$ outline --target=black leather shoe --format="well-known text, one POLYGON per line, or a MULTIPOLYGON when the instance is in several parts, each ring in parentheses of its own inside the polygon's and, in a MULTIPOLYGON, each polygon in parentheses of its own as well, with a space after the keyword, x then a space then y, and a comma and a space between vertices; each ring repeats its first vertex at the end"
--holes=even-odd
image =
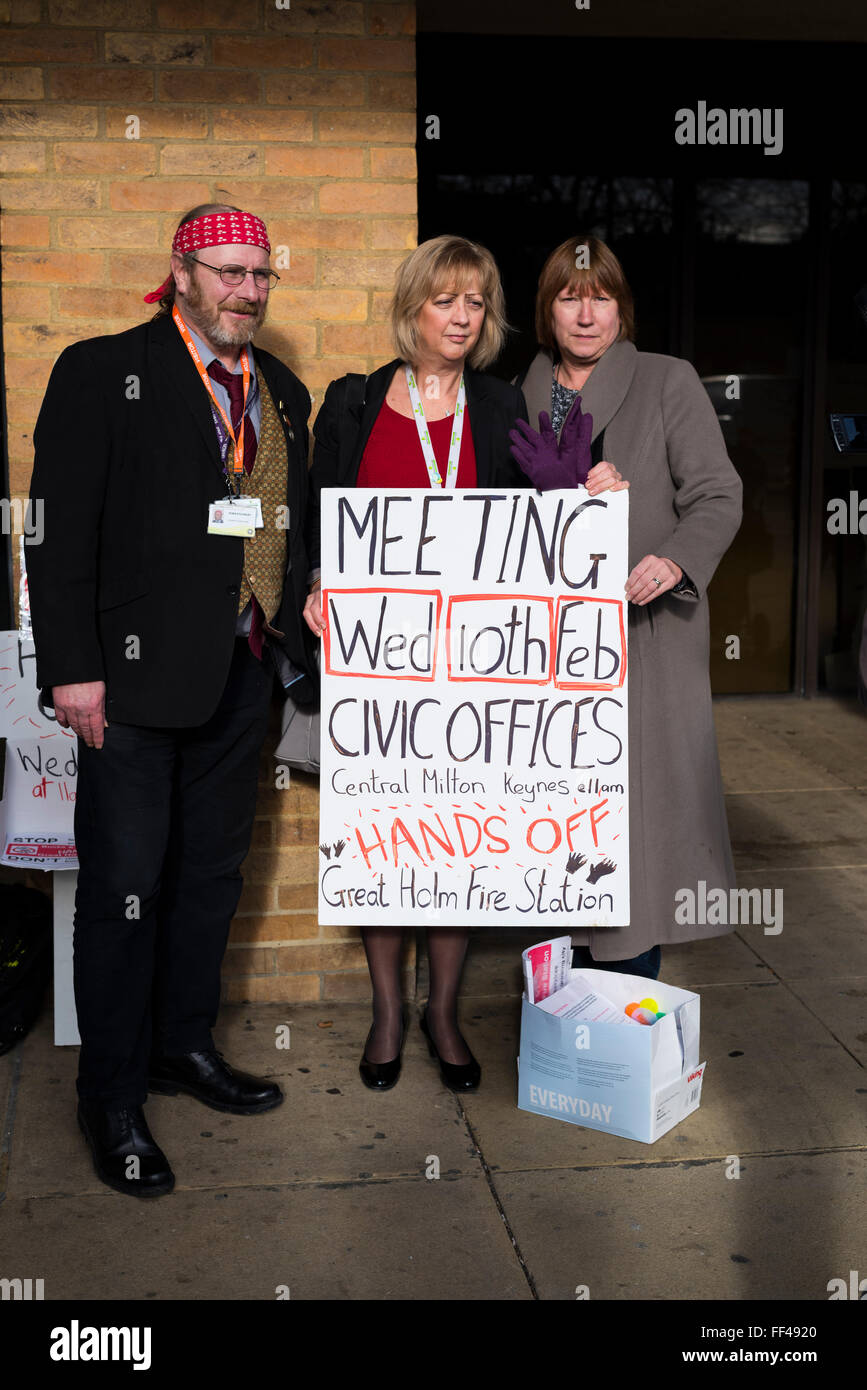
POLYGON ((280 1087, 275 1083, 232 1068, 217 1051, 198 1051, 179 1056, 151 1058, 148 1083, 149 1091, 164 1095, 189 1094, 212 1109, 235 1114, 254 1114, 270 1110, 281 1104, 284 1098, 280 1087))
POLYGON ((366 1057, 366 1048, 376 1024, 372 1024, 365 1045, 365 1050, 359 1065, 359 1073, 364 1084, 370 1089, 381 1091, 390 1090, 397 1082, 401 1069, 401 1055, 406 1032, 406 1015, 403 1011, 400 1048, 397 1057, 384 1063, 369 1062, 366 1057))
POLYGON ((126 1106, 110 1107, 98 1102, 78 1101, 78 1123, 90 1148, 96 1173, 102 1182, 122 1194, 140 1197, 155 1197, 171 1192, 175 1184, 175 1178, 166 1157, 154 1141, 140 1106, 126 1106), (132 1156, 138 1160, 134 1165, 128 1161, 132 1156))
POLYGON ((442 1078, 446 1086, 456 1092, 477 1090, 481 1076, 480 1066, 470 1051, 470 1062, 466 1064, 454 1064, 446 1061, 440 1057, 428 1027, 426 1009, 420 1021, 421 1029, 427 1040, 430 1056, 438 1061, 442 1078))

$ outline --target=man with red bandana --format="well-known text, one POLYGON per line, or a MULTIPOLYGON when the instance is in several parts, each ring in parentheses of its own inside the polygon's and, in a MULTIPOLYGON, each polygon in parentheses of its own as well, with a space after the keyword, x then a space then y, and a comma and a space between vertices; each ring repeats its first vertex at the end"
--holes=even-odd
POLYGON ((203 205, 183 217, 173 241, 170 276, 147 300, 160 306, 154 319, 126 332, 76 343, 65 350, 54 367, 36 426, 31 498, 42 500, 45 540, 29 550, 28 568, 39 686, 61 725, 77 733, 79 770, 74 834, 80 863, 74 931, 74 983, 81 1041, 78 1118, 102 1182, 126 1195, 155 1196, 171 1191, 175 1178, 143 1115, 148 1092, 189 1095, 222 1112, 251 1114, 272 1109, 284 1099, 277 1083, 236 1070, 216 1051, 212 1034, 219 1006, 221 962, 242 886, 240 867, 251 842, 259 760, 275 676, 303 703, 315 694, 315 658, 301 618, 309 571, 303 540, 310 398, 302 382, 271 354, 251 346, 278 276, 270 268, 268 235, 260 218, 226 205, 203 205))

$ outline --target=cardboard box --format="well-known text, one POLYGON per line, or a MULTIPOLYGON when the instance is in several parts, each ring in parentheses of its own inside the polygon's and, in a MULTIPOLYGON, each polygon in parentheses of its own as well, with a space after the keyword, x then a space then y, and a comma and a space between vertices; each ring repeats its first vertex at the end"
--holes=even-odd
POLYGON ((699 1107, 705 1063, 699 1061, 700 1000, 696 994, 658 981, 604 970, 571 970, 570 979, 582 976, 619 1007, 652 995, 665 1016, 652 1025, 588 1022, 558 1017, 523 998, 520 1046, 518 1108, 650 1144, 699 1107))

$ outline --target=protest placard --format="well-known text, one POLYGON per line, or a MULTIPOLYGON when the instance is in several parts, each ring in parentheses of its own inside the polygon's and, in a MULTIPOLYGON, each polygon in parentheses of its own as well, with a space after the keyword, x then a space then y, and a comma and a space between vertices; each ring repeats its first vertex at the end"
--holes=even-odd
POLYGON ((621 926, 629 923, 626 601, 628 498, 626 491, 591 497, 583 488, 539 494, 529 490, 324 490, 322 496, 323 671, 319 875, 319 913, 322 923, 469 925, 621 926))
POLYGON ((0 864, 55 870, 73 870, 79 867, 74 846, 73 817, 77 786, 77 738, 39 708, 35 674, 35 651, 33 642, 16 631, 0 632, 0 738, 7 738, 2 800, 0 804, 0 864))

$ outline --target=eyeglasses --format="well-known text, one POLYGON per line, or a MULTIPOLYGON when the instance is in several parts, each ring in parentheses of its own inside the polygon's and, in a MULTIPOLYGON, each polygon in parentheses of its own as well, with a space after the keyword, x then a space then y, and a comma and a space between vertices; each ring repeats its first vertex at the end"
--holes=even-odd
POLYGON ((231 287, 237 287, 245 281, 247 275, 252 274, 256 287, 263 290, 270 291, 281 277, 271 270, 258 269, 251 271, 240 265, 225 265, 221 267, 212 266, 192 256, 194 263, 204 266, 219 274, 223 283, 231 287))

